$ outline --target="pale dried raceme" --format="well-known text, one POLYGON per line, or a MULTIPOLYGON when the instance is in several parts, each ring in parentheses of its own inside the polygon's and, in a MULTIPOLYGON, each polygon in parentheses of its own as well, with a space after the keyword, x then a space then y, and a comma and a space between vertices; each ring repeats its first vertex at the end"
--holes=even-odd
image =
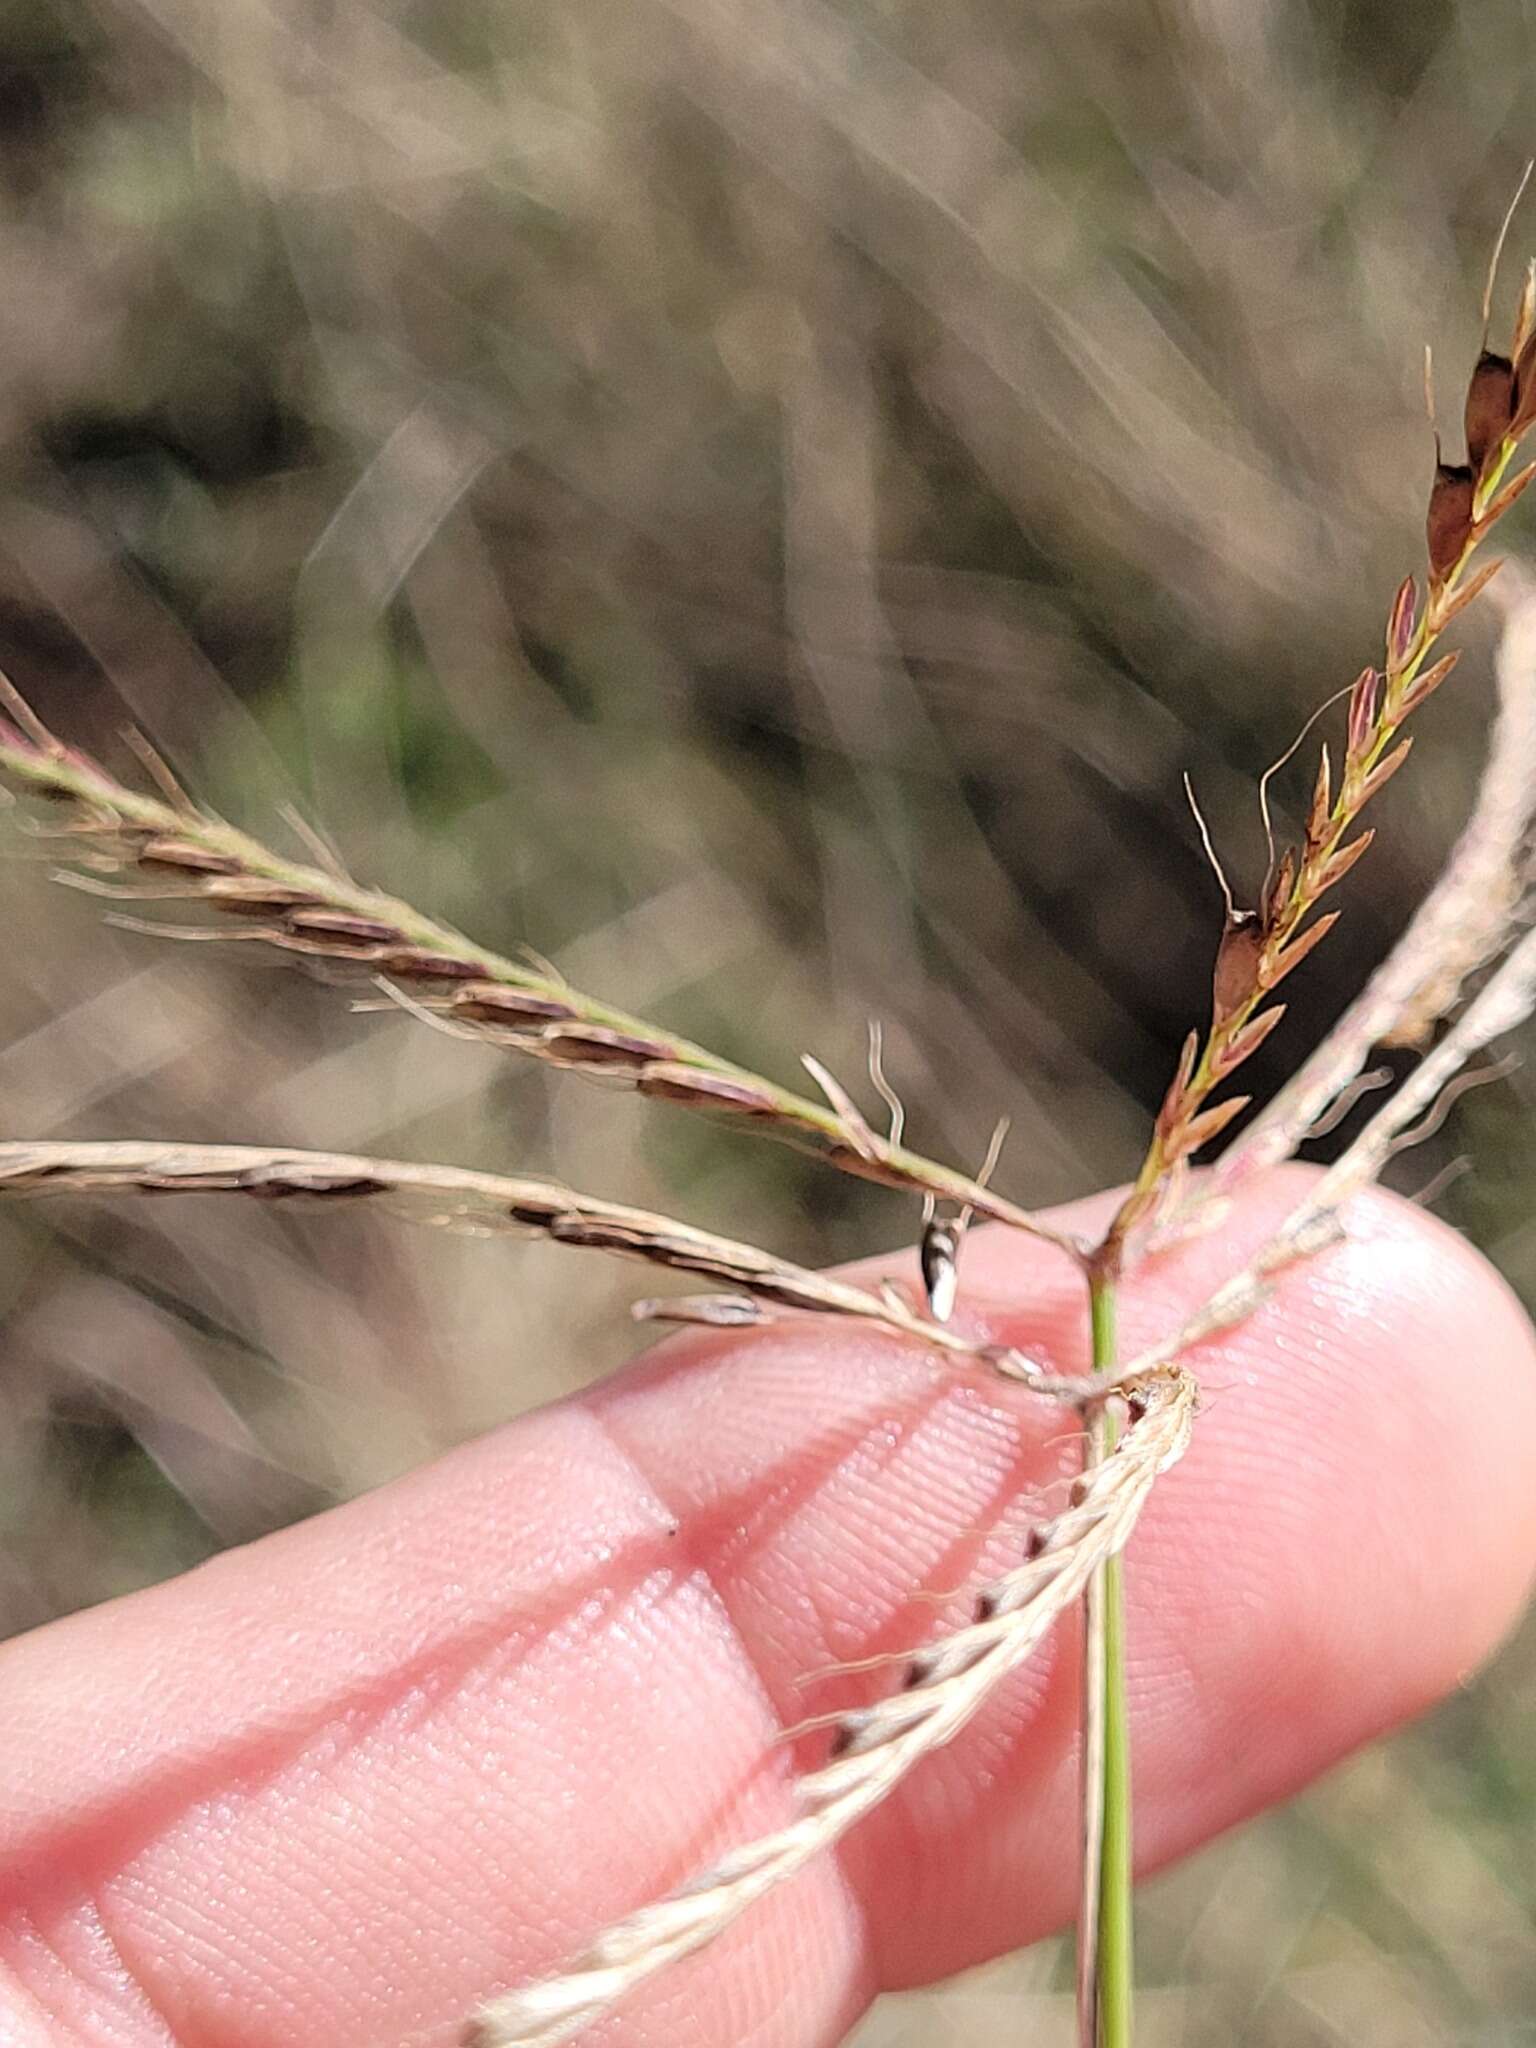
POLYGON ((463 2037, 472 2048, 550 2048, 596 2021, 648 1977, 713 1940, 747 1908, 802 1867, 887 1796, 917 1762, 960 1732, 1003 1678, 1027 1657, 1056 1618, 1081 1594, 1095 1568, 1124 1547, 1157 1475, 1178 1460, 1189 1442, 1195 1406, 1194 1382, 1177 1370, 1156 1372, 1123 1387, 1132 1420, 1106 1461, 1077 1480, 1066 1512, 1034 1531, 1025 1561, 980 1592, 973 1621, 915 1653, 902 1691, 828 1721, 834 1732, 831 1759, 793 1786, 797 1813, 783 1828, 729 1853, 683 1890, 637 1911, 607 1930, 565 1973, 497 1999, 482 2010, 463 2037))
MULTIPOLYGON (((241 939, 343 964, 409 990, 408 1011, 429 1013, 459 1032, 573 1071, 629 1082, 647 1096, 739 1120, 743 1126, 812 1148, 839 1170, 958 1205, 1049 1241, 1078 1261, 1081 1247, 973 1178, 908 1150, 875 1132, 836 1086, 830 1104, 800 1096, 679 1036, 572 989, 551 967, 507 960, 384 893, 361 887, 343 874, 284 860, 247 835, 185 803, 134 792, 47 732, 2 676, 0 699, 13 723, 0 719, 0 777, 62 801, 75 813, 70 829, 81 863, 131 872, 135 900, 147 895, 192 903, 218 914, 214 926, 152 927, 160 936, 241 939)), ((76 878, 97 891, 111 888, 91 875, 76 878)))
POLYGON ((1452 1082, 1472 1057, 1525 1022, 1536 1007, 1536 931, 1528 931, 1493 973, 1443 1040, 1428 1054, 1322 1178, 1305 1208, 1319 1219, 1333 1215, 1350 1195, 1377 1177, 1394 1153, 1413 1140, 1413 1126, 1420 1117, 1432 1114, 1452 1082))
POLYGON ((1392 952, 1314 1053, 1216 1162, 1197 1201, 1231 1193, 1256 1173, 1293 1155, 1363 1068, 1374 1045, 1422 1042, 1436 1021, 1452 1008, 1466 979, 1504 945, 1528 891, 1529 832, 1536 809, 1536 583, 1507 566, 1502 584, 1508 614, 1497 664, 1499 708, 1474 811, 1443 872, 1392 952))
POLYGON ((1077 1400, 1085 1394, 1081 1380, 1051 1378, 1015 1348, 968 1337, 907 1307, 893 1289, 876 1294, 665 1216, 597 1199, 551 1183, 442 1166, 287 1148, 125 1142, 0 1143, 0 1196, 117 1191, 239 1193, 255 1199, 380 1200, 425 1220, 489 1231, 528 1231, 570 1246, 602 1250, 723 1282, 749 1296, 706 1297, 706 1311, 694 1301, 640 1305, 660 1318, 738 1326, 764 1317, 742 1313, 756 1303, 860 1320, 1023 1382, 1043 1394, 1077 1400))

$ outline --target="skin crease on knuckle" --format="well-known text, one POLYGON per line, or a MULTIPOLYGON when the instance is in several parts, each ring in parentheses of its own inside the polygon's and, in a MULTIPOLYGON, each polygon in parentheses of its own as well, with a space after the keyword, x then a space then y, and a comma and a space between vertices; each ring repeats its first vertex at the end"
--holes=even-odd
MULTIPOLYGON (((740 1338, 675 1338, 616 1381, 454 1453, 391 1487, 165 1585, 22 1639, 0 1661, 0 1739, 20 1762, 0 1811, 0 2042, 252 2048, 443 2046, 485 1990, 556 1966, 602 1924, 788 1814, 794 1749, 773 1739, 779 1726, 894 1683, 887 1672, 806 1682, 828 1665, 913 1644, 965 1612, 967 1586, 1016 1558, 1029 1521, 1050 1510, 1075 1457, 1070 1417, 1022 1392, 829 1322, 793 1322, 740 1338)), ((1402 1202, 1372 1194, 1350 1205, 1348 1241, 1286 1276, 1250 1322, 1190 1356, 1206 1395, 1190 1455, 1157 1486, 1130 1552, 1130 1643, 1139 1856, 1150 1869, 1294 1789, 1351 1747, 1424 1707, 1483 1658, 1519 1610, 1536 1556, 1536 1362, 1527 1325, 1500 1281, 1452 1233, 1402 1202)), ((1067 1623, 910 1784, 701 1959, 651 1984, 603 2037, 627 2048, 804 2048, 837 2040, 877 1988, 922 1982, 1049 1930, 1072 1911, 1076 1632, 1067 1623)), ((1067 1370, 1083 1362, 1081 1283, 1053 1251, 980 1228, 965 1246, 959 1315, 1067 1370)), ((1305 1182, 1292 1168, 1244 1199, 1221 1233, 1149 1263, 1125 1289, 1126 1349, 1167 1330, 1277 1224, 1305 1182)), ((1084 1230, 1108 1213, 1108 1198, 1067 1213, 1084 1230)), ((865 1271, 908 1274, 911 1254, 865 1271)))

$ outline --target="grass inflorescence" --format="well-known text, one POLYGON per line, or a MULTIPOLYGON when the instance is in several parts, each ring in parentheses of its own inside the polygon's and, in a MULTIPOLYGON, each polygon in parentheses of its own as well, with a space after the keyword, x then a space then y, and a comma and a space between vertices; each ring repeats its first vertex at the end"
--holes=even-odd
MULTIPOLYGON (((1477 969, 1498 962, 1450 1029, 1271 1240, 1162 1340, 1125 1362, 1116 1347, 1116 1288, 1136 1254, 1211 1208, 1210 1192, 1187 1187, 1188 1163, 1243 1111, 1246 1096, 1215 1098, 1282 1020, 1277 992, 1338 919, 1329 899, 1370 847, 1364 814, 1404 765, 1415 740, 1405 729, 1454 670, 1442 637, 1498 570, 1472 558, 1536 472, 1507 473, 1536 416, 1536 271, 1527 274, 1507 355, 1483 347, 1466 388, 1466 461, 1447 462, 1438 444, 1426 515, 1427 567, 1401 582, 1388 608, 1383 653, 1348 686, 1341 741, 1321 746, 1300 841, 1273 857, 1256 906, 1228 905, 1217 945, 1208 1022, 1188 1037, 1132 1186, 1097 1246, 1063 1235, 976 1177, 904 1147, 901 1115, 873 1053, 870 1080, 892 1113, 882 1134, 816 1058, 801 1055, 822 1099, 791 1089, 575 988, 548 962, 507 958, 331 864, 295 863, 195 805, 166 777, 158 794, 131 788, 47 730, 8 684, 0 730, 0 773, 13 788, 53 802, 53 832, 77 883, 128 904, 159 900, 198 918, 148 927, 137 912, 119 921, 166 936, 259 944, 353 977, 426 1024, 807 1147, 832 1167, 1048 1240, 1081 1269, 1092 1328, 1093 1374, 1058 1378, 1013 1348, 949 1325, 947 1292, 857 1287, 706 1229, 543 1181, 355 1155, 258 1147, 73 1141, 0 1143, 0 1195, 197 1192, 338 1204, 380 1202, 426 1220, 480 1231, 521 1230, 705 1279, 724 1291, 639 1304, 643 1316, 746 1330, 788 1314, 852 1319, 1074 1406, 1086 1419, 1084 1464, 1064 1513, 1032 1530, 1023 1562, 979 1591, 969 1621, 912 1653, 897 1691, 828 1719, 830 1750, 795 1782, 795 1814, 783 1828, 734 1850, 670 1898, 637 1907, 548 1980, 491 1996, 464 2035, 479 2048, 546 2048, 588 2025, 654 1972, 701 1947, 882 1800, 923 1757, 954 1737, 1067 1606, 1086 1598, 1083 1890, 1079 2002, 1082 2048, 1126 2048, 1131 2030, 1130 1792, 1120 1556, 1157 1478, 1181 1457, 1195 1426, 1199 1392, 1183 1354, 1252 1311, 1284 1264, 1322 1251, 1345 1229, 1344 1204, 1443 1097, 1470 1056, 1525 1017, 1536 998, 1536 934, 1511 942, 1527 889, 1524 843, 1536 797, 1532 629, 1503 679, 1504 706, 1477 814, 1438 891, 1340 1028, 1209 1176, 1214 1194, 1294 1152, 1357 1078, 1373 1043, 1425 1039, 1477 969)), ((958 1260, 964 1227, 946 1222, 945 1258, 958 1260)))
POLYGON ((1465 405, 1468 462, 1453 466, 1437 456, 1426 513, 1427 569, 1422 590, 1412 574, 1399 585, 1388 612, 1383 663, 1364 667, 1349 690, 1338 784, 1330 751, 1322 745, 1301 844, 1272 861, 1257 909, 1229 910, 1217 950, 1210 1021, 1204 1036, 1192 1031, 1159 1111, 1142 1167, 1101 1248, 1101 1260, 1118 1262, 1133 1234, 1155 1209, 1169 1177, 1249 1106, 1240 1094, 1211 1105, 1212 1094, 1238 1071, 1281 1021, 1285 1007, 1268 999, 1337 922, 1338 910, 1312 915, 1366 852, 1375 833, 1356 829, 1368 805, 1404 766, 1414 742, 1403 728, 1450 676, 1460 657, 1456 651, 1431 660, 1447 628, 1489 584, 1503 564, 1490 562, 1469 577, 1466 572, 1479 546, 1536 477, 1536 463, 1503 481, 1520 442, 1536 421, 1536 348, 1532 275, 1527 275, 1508 358, 1483 350, 1469 382, 1465 405))

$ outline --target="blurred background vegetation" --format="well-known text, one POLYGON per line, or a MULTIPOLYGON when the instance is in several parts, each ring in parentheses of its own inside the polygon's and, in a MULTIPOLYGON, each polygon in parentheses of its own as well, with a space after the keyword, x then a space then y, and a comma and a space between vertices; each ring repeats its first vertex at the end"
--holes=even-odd
MULTIPOLYGON (((1522 0, 1036 0, 779 0, 312 0, 11 0, 0 15, 0 658, 56 727, 126 771, 136 722, 202 798, 292 846, 285 806, 325 828, 351 867, 505 948, 531 942, 583 985, 788 1079, 803 1047, 852 1077, 875 1012, 920 1145, 974 1161, 999 1109, 1015 1117, 1001 1180, 1023 1202, 1061 1199, 1129 1171, 1185 1029, 1204 1009, 1218 905, 1179 786, 1189 769, 1244 894, 1263 867, 1253 784, 1317 703, 1371 658, 1394 582, 1417 563, 1432 450, 1419 385, 1425 341, 1454 377, 1474 356, 1483 262, 1536 130, 1536 16, 1522 0)), ((189 1201, 0 1213, 0 1626, 14 1631, 157 1577, 371 1484, 623 1357, 635 1275, 559 1251, 189 1201)), ((782 1152, 344 1004, 290 967, 126 934, 48 882, 46 852, 14 838, 0 872, 0 1117, 6 1135, 274 1140, 545 1172, 825 1261, 912 1237, 908 1207, 782 1152)), ((1144 2043, 1514 2044, 1536 2041, 1536 1636, 1425 1723, 1147 1891, 1144 2043)), ((1384 801, 1350 917, 1289 990, 1291 1016, 1254 1065, 1270 1087, 1342 1006, 1424 889, 1468 804, 1490 702, 1491 624, 1472 615, 1462 674, 1424 716, 1420 760, 1384 801)), ((1441 1151, 1406 1163, 1410 1189, 1460 1149, 1477 1159, 1441 1206, 1536 1294, 1528 1079, 1468 1099, 1441 1151)), ((871 2017, 865 2044, 1071 2038, 1062 1961, 1051 1947, 871 2017)), ((1514 233, 1502 321, 1536 217, 1514 233)), ((1306 774, 1279 785, 1293 827, 1306 774)))

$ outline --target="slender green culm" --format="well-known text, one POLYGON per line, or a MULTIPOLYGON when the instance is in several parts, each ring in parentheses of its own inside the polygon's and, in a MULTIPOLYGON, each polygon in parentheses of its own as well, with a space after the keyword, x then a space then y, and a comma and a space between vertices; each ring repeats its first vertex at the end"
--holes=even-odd
MULTIPOLYGON (((1100 1643, 1103 1737, 1096 1763, 1100 1779, 1090 1809, 1097 1815, 1097 1923, 1093 1957, 1097 2048, 1129 2048, 1132 2039, 1133 1961, 1131 1784, 1124 1646, 1124 1607, 1121 1557, 1115 1556, 1104 1565, 1096 1608, 1102 1620, 1100 1643)), ((1094 1278, 1091 1290, 1092 1364, 1097 1373, 1118 1368, 1116 1285, 1112 1279, 1101 1275, 1094 1278)), ((1105 1407, 1101 1456, 1113 1449, 1117 1433, 1113 1412, 1105 1407)))

